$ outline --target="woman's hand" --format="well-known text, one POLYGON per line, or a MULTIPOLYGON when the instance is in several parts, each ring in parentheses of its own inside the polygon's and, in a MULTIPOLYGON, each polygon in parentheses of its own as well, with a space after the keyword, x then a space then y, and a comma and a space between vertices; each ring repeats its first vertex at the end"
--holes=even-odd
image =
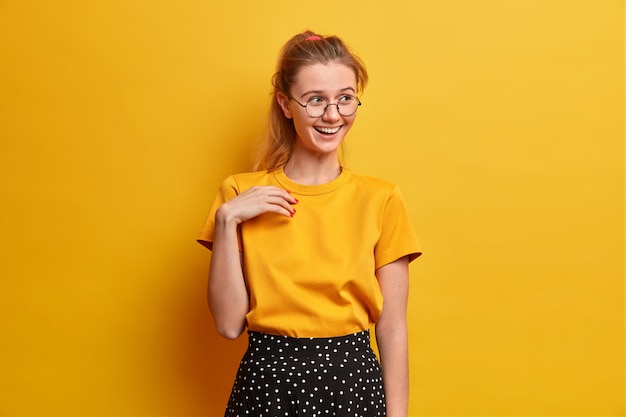
POLYGON ((298 202, 288 191, 274 186, 255 186, 243 192, 237 196, 223 204, 218 210, 216 214, 216 220, 220 220, 229 223, 233 221, 238 224, 264 213, 271 212, 277 213, 292 218, 296 211, 292 206, 298 202))

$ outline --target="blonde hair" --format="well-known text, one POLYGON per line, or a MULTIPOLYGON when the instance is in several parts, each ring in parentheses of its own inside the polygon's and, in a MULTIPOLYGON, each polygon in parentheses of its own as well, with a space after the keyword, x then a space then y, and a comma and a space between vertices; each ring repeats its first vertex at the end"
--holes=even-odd
POLYGON ((363 91, 368 80, 366 67, 359 57, 352 53, 345 43, 339 38, 335 36, 323 36, 310 31, 306 31, 291 38, 282 48, 279 55, 276 71, 272 78, 272 100, 263 144, 254 167, 255 170, 265 170, 272 171, 285 165, 290 158, 296 137, 293 120, 286 118, 276 98, 279 92, 288 95, 298 73, 302 67, 321 63, 325 64, 335 62, 345 65, 354 71, 357 81, 357 92, 363 91))

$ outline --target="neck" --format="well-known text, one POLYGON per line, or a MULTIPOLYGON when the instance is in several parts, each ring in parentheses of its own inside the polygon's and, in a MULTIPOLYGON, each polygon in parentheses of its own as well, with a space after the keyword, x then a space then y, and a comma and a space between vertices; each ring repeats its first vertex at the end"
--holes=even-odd
POLYGON ((283 169, 288 178, 296 182, 305 185, 318 185, 327 183, 337 178, 341 173, 341 167, 335 154, 333 158, 326 158, 319 160, 306 160, 294 154, 285 165, 283 169))

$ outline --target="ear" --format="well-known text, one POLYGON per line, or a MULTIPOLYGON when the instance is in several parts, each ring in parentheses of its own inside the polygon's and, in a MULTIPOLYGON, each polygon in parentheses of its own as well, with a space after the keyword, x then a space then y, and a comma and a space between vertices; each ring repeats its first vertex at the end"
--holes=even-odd
POLYGON ((277 99, 278 103, 283 111, 284 114, 287 119, 291 119, 293 117, 290 109, 289 102, 290 101, 288 97, 283 93, 278 91, 277 95, 277 99))

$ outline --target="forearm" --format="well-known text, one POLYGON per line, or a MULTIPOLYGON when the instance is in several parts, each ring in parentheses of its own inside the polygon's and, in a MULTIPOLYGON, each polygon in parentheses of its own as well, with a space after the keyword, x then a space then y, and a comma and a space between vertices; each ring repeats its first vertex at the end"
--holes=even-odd
POLYGON ((245 329, 245 318, 249 308, 249 298, 244 278, 237 238, 237 223, 226 217, 218 214, 216 218, 215 231, 209 275, 208 300, 218 333, 227 338, 235 340, 245 329))
POLYGON ((387 417, 408 417, 409 383, 407 309, 409 285, 408 266, 408 257, 403 257, 378 269, 376 273, 384 298, 382 314, 376 325, 376 333, 382 368, 385 390, 387 417))
POLYGON ((402 323, 394 323, 393 326, 376 326, 377 343, 379 348, 385 390, 387 417, 406 417, 408 413, 409 385, 408 342, 407 329, 406 322, 402 323))

